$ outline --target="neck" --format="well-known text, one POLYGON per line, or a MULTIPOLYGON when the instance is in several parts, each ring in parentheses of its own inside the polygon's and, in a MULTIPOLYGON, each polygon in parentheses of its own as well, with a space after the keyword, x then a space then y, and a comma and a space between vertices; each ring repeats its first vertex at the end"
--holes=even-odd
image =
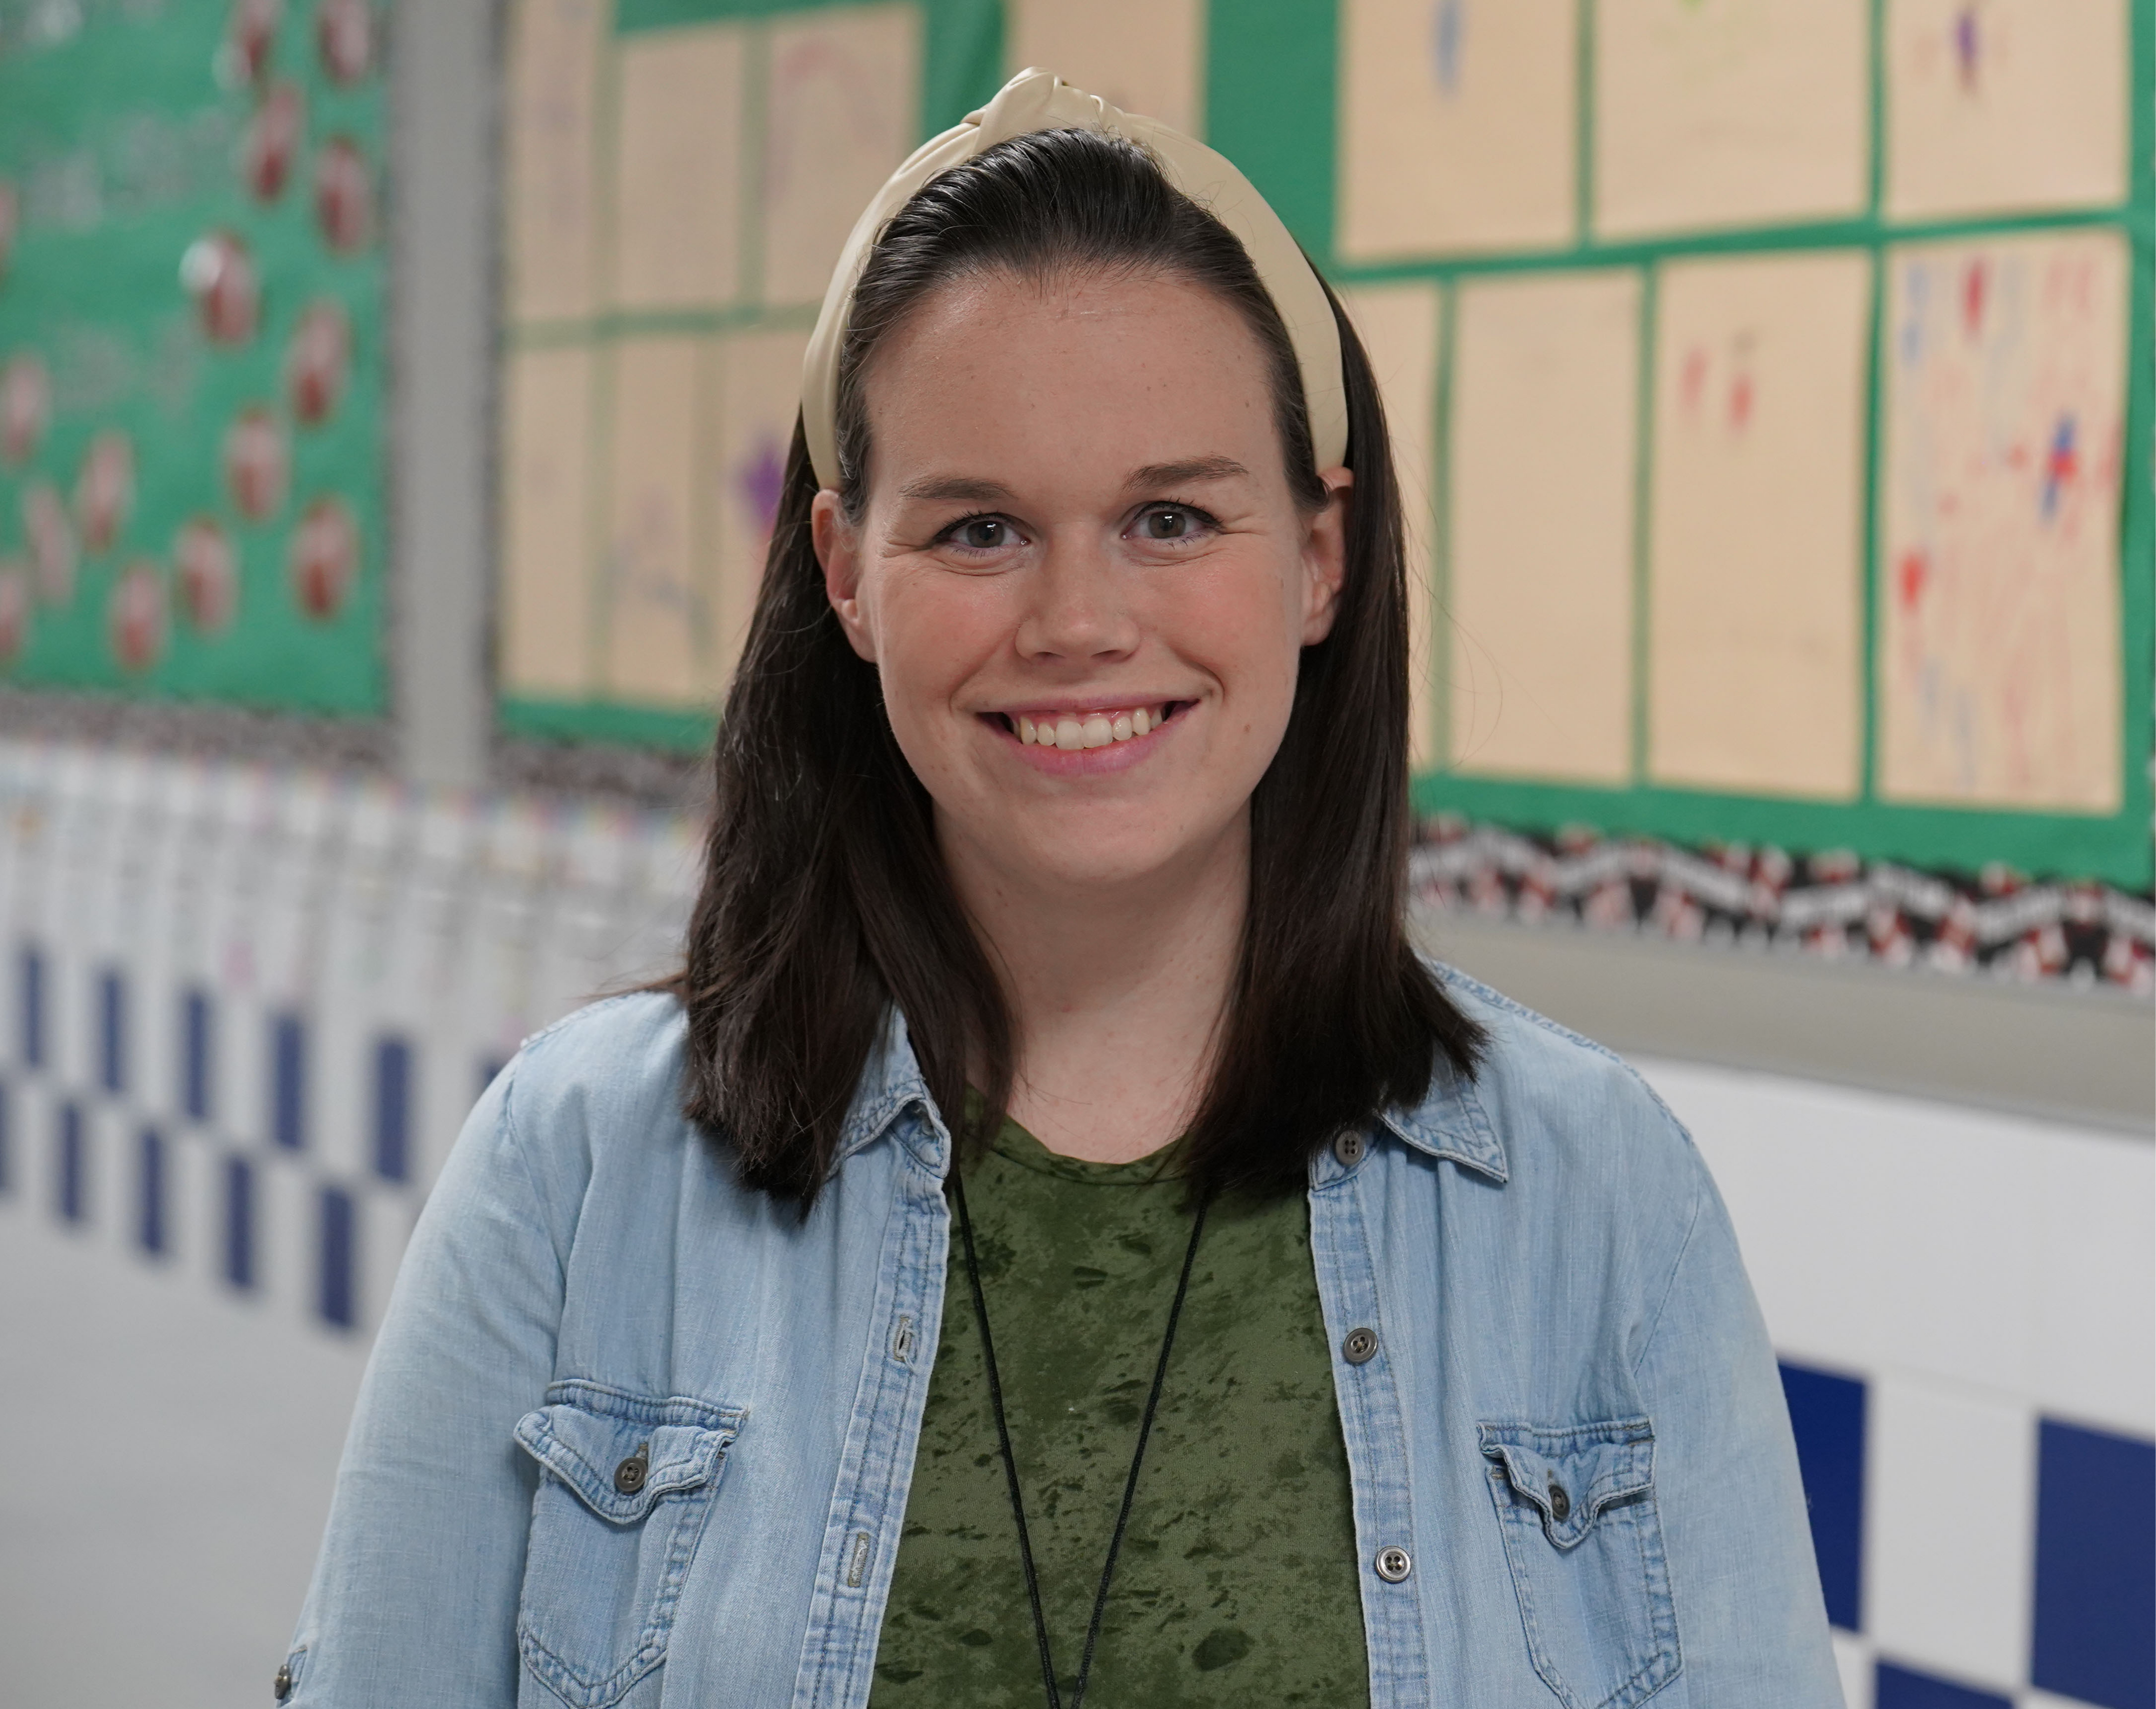
POLYGON ((1178 1138, 1193 1116, 1209 1072, 1240 948, 1247 902, 1249 839, 1246 817, 1215 843, 1173 868, 1106 886, 1073 887, 1010 871, 946 835, 944 854, 961 902, 983 936, 1012 1006, 1017 1058, 1009 1113, 1052 1151, 1086 1161, 1122 1163, 1147 1156, 1178 1138))

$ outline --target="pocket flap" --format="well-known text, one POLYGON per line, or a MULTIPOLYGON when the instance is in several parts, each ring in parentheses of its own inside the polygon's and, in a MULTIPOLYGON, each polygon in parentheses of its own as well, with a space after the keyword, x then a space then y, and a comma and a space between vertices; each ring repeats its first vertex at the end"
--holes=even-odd
POLYGON ((550 1403, 523 1415, 513 1432, 519 1444, 598 1516, 619 1525, 641 1521, 658 1497, 698 1487, 712 1477, 737 1433, 743 1413, 684 1398, 652 1400, 624 1395, 590 1384, 562 1384, 548 1390, 550 1403), (621 1468, 642 1455, 637 1475, 624 1480, 621 1468))
POLYGON ((1585 1537, 1599 1515, 1612 1504, 1646 1492, 1652 1485, 1653 1434, 1650 1420, 1635 1418, 1554 1429, 1515 1423, 1482 1423, 1478 1430, 1482 1453, 1499 1468, 1516 1495, 1539 1510, 1550 1541, 1560 1548, 1571 1548, 1585 1537))

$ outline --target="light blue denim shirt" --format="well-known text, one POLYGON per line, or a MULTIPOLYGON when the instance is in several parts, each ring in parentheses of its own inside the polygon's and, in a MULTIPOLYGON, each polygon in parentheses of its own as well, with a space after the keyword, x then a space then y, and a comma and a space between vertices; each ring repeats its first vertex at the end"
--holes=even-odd
MULTIPOLYGON (((297 1707, 855 1709, 865 1702, 941 1321, 950 1221, 942 1186, 952 1146, 896 1017, 853 1097, 837 1175, 808 1218, 744 1189, 680 1113, 685 1022, 671 999, 638 994, 591 1006, 530 1041, 473 1112, 416 1230, 374 1350, 343 1460, 324 1547, 287 1665, 297 1707)), ((1445 969, 1455 998, 1491 1029, 1488 1063, 1472 1084, 1441 1074, 1426 1100, 1335 1143, 1310 1170, 1312 1240, 1349 1464, 1373 1706, 1565 1709, 1829 1709, 1840 1701, 1784 1398, 1725 1210, 1688 1136, 1642 1082, 1612 1056, 1445 969), (1377 1332, 1376 1354, 1353 1363, 1337 1350, 1357 1328, 1377 1332)))

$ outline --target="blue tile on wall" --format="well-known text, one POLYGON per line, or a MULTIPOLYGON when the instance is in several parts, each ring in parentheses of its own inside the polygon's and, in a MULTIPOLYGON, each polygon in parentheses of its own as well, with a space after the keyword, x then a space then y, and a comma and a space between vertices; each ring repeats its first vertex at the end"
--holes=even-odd
POLYGON ((1781 1376, 1795 1439, 1815 1552, 1829 1619, 1835 1625, 1851 1631, 1861 1630, 1866 1389, 1861 1381, 1784 1362, 1781 1376))
POLYGON ((81 1108, 72 1102, 64 1104, 59 1111, 55 1176, 55 1212, 61 1220, 77 1224, 87 1218, 87 1144, 81 1108))
POLYGON ((277 1145, 291 1150, 303 1149, 305 1142, 306 1040, 304 1022, 297 1014, 285 1013, 271 1018, 271 1077, 270 1096, 271 1138, 277 1145))
POLYGON ((44 994, 44 965, 42 955, 34 946, 24 945, 19 953, 18 971, 18 999, 20 1051, 23 1065, 34 1068, 43 1067, 45 1057, 44 994))
POLYGON ((116 1094, 125 1091, 126 1084, 126 990, 122 974, 115 968, 102 971, 98 984, 99 1082, 104 1091, 116 1094))
POLYGON ((137 1240, 143 1251, 161 1255, 167 1250, 169 1239, 167 1206, 168 1182, 167 1149, 163 1136, 154 1128, 145 1128, 140 1135, 138 1161, 138 1207, 137 1240))
POLYGON ((1874 1709, 2014 1709, 2012 1699, 1954 1683, 1882 1660, 1876 1665, 1874 1709))
POLYGON ((2031 1682, 2039 1688, 2106 1709, 2156 1709, 2156 1443, 2044 1419, 2039 1434, 2035 1611, 2031 1682))
POLYGON ((320 1194, 320 1255, 318 1309, 324 1320, 344 1328, 352 1327, 356 1320, 354 1279, 357 1207, 350 1194, 336 1187, 324 1187, 320 1194))
POLYGON ((180 1107, 189 1120, 202 1122, 210 1120, 213 1112, 212 1065, 213 1044, 213 1013, 209 995, 199 990, 188 990, 182 998, 182 1032, 180 1107))
POLYGON ((412 1048, 406 1039, 391 1035, 377 1041, 374 1067, 374 1167, 382 1179, 401 1181, 409 1179, 413 1059, 412 1048))
POLYGON ((255 1195, 253 1168, 248 1158, 231 1155, 224 1160, 223 1190, 223 1269, 225 1280, 235 1288, 250 1289, 255 1285, 255 1195))

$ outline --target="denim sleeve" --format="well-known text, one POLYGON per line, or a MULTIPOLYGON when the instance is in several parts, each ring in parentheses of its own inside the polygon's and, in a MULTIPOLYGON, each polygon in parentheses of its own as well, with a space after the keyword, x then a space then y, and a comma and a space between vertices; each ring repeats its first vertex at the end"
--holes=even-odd
POLYGON ((1749 1709, 1840 1709, 1842 1703, 1785 1400, 1770 1344, 1720 1197, 1700 1165, 1695 1213, 1635 1374, 1656 1431, 1655 1476, 1681 1650, 1686 1702, 1697 1706, 1746 1704, 1749 1709))
POLYGON ((289 1709, 404 1709, 427 1705, 510 1709, 517 1696, 516 1619, 536 1471, 511 1437, 519 1417, 541 1403, 552 1371, 565 1283, 561 1239, 510 1118, 516 1065, 481 1099, 465 1125, 413 1234, 367 1367, 338 1474, 327 1529, 288 1663, 293 1682, 289 1709))

